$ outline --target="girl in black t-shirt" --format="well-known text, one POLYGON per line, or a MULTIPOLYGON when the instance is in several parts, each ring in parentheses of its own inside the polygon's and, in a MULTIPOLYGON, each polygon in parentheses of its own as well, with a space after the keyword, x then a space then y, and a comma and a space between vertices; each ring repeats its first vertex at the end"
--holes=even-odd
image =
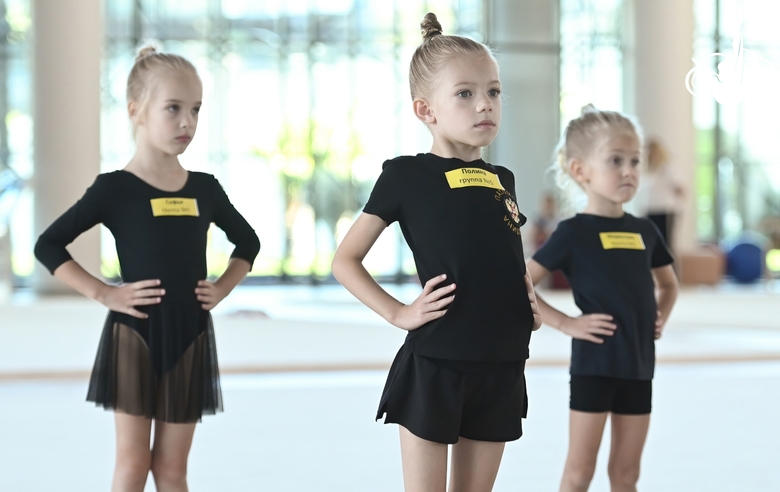
POLYGON ((481 161, 480 150, 495 138, 501 118, 500 84, 497 63, 486 46, 463 37, 441 35, 441 27, 433 14, 427 14, 422 24, 423 43, 414 54, 410 68, 410 82, 415 116, 427 125, 433 136, 432 152, 387 160, 366 206, 336 251, 332 267, 334 275, 350 292, 392 324, 409 332, 405 342, 392 364, 376 418, 386 415, 386 423, 399 423, 404 481, 407 490, 445 491, 447 480, 448 444, 452 444, 451 490, 491 491, 498 470, 505 442, 520 438, 526 407, 524 368, 531 331, 539 327, 540 317, 524 262, 520 227, 525 221, 517 206, 513 175, 508 169, 481 161), (404 305, 378 286, 361 263, 386 226, 397 220, 413 253, 423 291, 411 305, 404 305))
POLYGON ((652 380, 655 361, 654 340, 660 337, 677 295, 677 281, 671 265, 673 260, 657 228, 648 220, 634 217, 623 211, 623 205, 635 195, 638 186, 641 143, 636 124, 618 112, 600 111, 588 105, 580 117, 571 121, 565 131, 558 149, 560 175, 575 182, 587 195, 588 202, 584 212, 560 223, 552 235, 527 264, 534 285, 551 272, 560 270, 566 275, 582 315, 573 319, 538 299, 544 322, 572 336, 570 420, 569 449, 560 488, 561 492, 587 491, 595 469, 596 459, 607 417, 611 417, 612 435, 608 470, 612 491, 635 491, 651 410, 652 380))
POLYGON ((189 172, 179 164, 178 155, 184 152, 195 134, 202 97, 202 83, 193 65, 181 56, 157 52, 151 46, 140 51, 127 81, 128 110, 136 141, 136 153, 123 170, 99 175, 81 199, 53 223, 38 239, 34 254, 58 278, 82 294, 100 302, 110 309, 104 328, 90 382, 87 399, 104 408, 115 410, 116 438, 116 461, 112 490, 143 491, 150 470, 158 490, 186 490, 187 462, 195 427, 201 416, 223 410, 213 330, 210 312, 248 273, 261 245, 251 227, 233 207, 216 179, 209 174, 189 172), (81 234, 102 222, 115 237, 123 284, 109 286, 83 269, 69 254, 65 247, 81 234), (214 282, 207 281, 206 252, 207 233, 212 222, 224 230, 236 247, 224 274, 214 282), (154 441, 151 436, 154 421, 154 441))

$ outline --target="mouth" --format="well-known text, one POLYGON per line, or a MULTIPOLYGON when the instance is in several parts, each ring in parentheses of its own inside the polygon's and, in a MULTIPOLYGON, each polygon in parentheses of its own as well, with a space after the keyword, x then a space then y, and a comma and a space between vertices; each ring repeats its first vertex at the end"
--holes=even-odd
POLYGON ((191 141, 192 139, 192 137, 187 135, 183 135, 183 136, 176 137, 176 139, 175 140, 181 143, 187 143, 191 141))
POLYGON ((484 129, 492 129, 496 127, 495 123, 491 120, 487 119, 482 121, 475 125, 474 124, 475 128, 484 129))

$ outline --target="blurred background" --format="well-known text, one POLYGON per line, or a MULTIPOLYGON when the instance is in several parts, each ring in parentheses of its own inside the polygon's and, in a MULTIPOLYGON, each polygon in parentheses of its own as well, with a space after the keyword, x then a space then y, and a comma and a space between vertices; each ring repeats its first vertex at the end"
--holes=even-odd
MULTIPOLYGON (((780 35, 770 19, 780 13, 780 5, 771 0, 690 0, 660 3, 624 0, 460 0, 371 2, 362 0, 61 0, 57 1, 0 0, 0 147, 0 278, 6 290, 36 287, 36 267, 31 248, 39 231, 83 193, 97 173, 122 168, 134 151, 125 102, 125 82, 138 46, 149 38, 195 62, 204 81, 204 105, 197 137, 181 159, 188 168, 214 173, 262 238, 263 248, 248 282, 321 282, 330 279, 329 263, 337 243, 361 209, 385 158, 428 150, 429 133, 411 114, 407 79, 408 59, 420 40, 418 21, 429 10, 437 12, 446 32, 462 34, 491 44, 501 62, 505 111, 499 138, 486 152, 489 159, 512 169, 519 178, 519 204, 528 217, 542 214, 545 195, 556 190, 547 170, 562 127, 588 103, 637 115, 647 137, 662 142, 681 189, 674 248, 692 254, 701 243, 718 244, 752 230, 775 242, 760 245, 765 252, 780 246, 780 149, 772 142, 780 129, 780 94, 777 90, 780 35), (716 53, 729 54, 738 34, 748 54, 739 86, 746 96, 738 103, 720 104, 711 94, 694 97, 685 90, 685 76, 697 59, 702 70, 718 74, 716 53), (744 23, 736 23, 742 6, 744 23)), ((414 274, 414 264, 396 226, 382 238, 367 263, 373 273, 387 279, 403 279, 414 274)), ((105 230, 84 243, 84 260, 109 279, 119 277, 118 263, 112 240, 105 230)), ((231 247, 220 231, 213 231, 208 266, 213 275, 223 269, 231 247)), ((57 289, 43 280, 40 290, 57 289)))

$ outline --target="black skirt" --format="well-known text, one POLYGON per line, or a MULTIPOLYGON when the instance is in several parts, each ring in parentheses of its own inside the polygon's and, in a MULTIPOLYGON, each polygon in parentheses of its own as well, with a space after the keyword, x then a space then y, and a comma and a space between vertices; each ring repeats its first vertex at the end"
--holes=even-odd
POLYGON ((495 362, 479 362, 436 359, 415 355, 405 344, 399 351, 391 366, 376 417, 377 421, 385 414, 385 423, 396 423, 403 426, 416 436, 426 440, 447 444, 455 444, 459 437, 482 441, 505 442, 519 439, 522 435, 522 420, 527 414, 527 397, 524 373, 525 361, 495 362))
POLYGON ((169 302, 139 309, 149 314, 149 318, 143 320, 119 313, 109 312, 103 331, 90 381, 87 399, 102 407, 137 416, 173 423, 190 423, 199 421, 204 414, 214 414, 223 409, 213 326, 210 313, 202 309, 198 303, 169 302))

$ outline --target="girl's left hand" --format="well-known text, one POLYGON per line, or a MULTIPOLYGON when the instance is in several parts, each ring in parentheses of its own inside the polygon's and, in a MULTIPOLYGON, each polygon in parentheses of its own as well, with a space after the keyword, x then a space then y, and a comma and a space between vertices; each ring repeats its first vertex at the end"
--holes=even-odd
POLYGON ((208 311, 212 310, 220 302, 227 296, 229 292, 225 292, 216 284, 206 280, 200 280, 195 290, 197 300, 202 303, 202 308, 208 311))
POLYGON ((532 331, 536 331, 541 327, 542 323, 542 318, 540 310, 536 299, 534 287, 529 273, 527 271, 525 275, 525 280, 528 292, 529 299, 533 315, 534 321, 532 328, 532 331))
POLYGON ((657 317, 655 323, 655 333, 654 335, 656 340, 661 338, 663 330, 665 324, 665 320, 662 319, 662 314, 660 310, 658 310, 657 313, 657 317))

